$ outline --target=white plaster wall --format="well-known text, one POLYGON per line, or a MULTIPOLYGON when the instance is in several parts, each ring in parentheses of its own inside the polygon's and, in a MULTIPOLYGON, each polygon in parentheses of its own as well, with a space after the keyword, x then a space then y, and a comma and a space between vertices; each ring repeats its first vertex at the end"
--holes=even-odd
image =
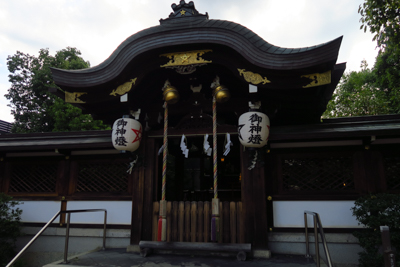
MULTIPOLYGON (((274 201, 273 205, 274 227, 304 227, 304 211, 306 210, 318 213, 320 217, 323 227, 336 228, 358 228, 363 226, 358 225, 358 222, 352 214, 350 208, 354 206, 354 201, 274 201)), ((308 215, 307 221, 309 226, 312 227, 313 223, 312 216, 308 215)))
MULTIPOLYGON (((61 206, 61 201, 21 201, 21 203, 18 207, 23 211, 21 217, 21 221, 27 223, 46 223, 60 210, 61 206)), ((59 217, 53 222, 55 223, 59 223, 59 217)))
MULTIPOLYGON (((132 201, 67 201, 67 210, 97 209, 107 209, 107 224, 125 224, 130 225, 131 223, 132 201)), ((71 218, 71 223, 81 223, 96 224, 103 223, 104 219, 104 212, 89 212, 87 213, 72 213, 71 218)))

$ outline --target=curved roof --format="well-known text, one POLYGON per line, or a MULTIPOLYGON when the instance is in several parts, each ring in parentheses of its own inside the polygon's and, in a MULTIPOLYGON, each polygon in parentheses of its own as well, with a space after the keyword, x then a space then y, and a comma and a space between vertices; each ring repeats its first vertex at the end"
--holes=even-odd
POLYGON ((268 43, 252 31, 242 25, 229 21, 208 19, 208 16, 194 16, 180 17, 172 19, 160 20, 160 25, 149 28, 132 35, 119 45, 117 49, 102 63, 91 68, 80 70, 70 70, 52 69, 53 77, 58 86, 85 87, 95 86, 109 81, 118 77, 128 65, 132 61, 141 54, 156 49, 180 45, 199 44, 211 44, 222 45, 230 48, 242 55, 248 62, 260 68, 274 70, 294 70, 327 63, 334 64, 337 59, 342 37, 326 43, 314 46, 301 48, 283 48, 268 43))

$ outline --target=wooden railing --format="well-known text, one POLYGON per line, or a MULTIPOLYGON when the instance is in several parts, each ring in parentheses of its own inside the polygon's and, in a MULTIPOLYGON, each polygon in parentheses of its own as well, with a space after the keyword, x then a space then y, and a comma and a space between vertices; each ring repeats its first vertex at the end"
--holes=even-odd
MULTIPOLYGON (((167 241, 190 242, 210 242, 211 240, 210 234, 211 220, 211 202, 206 201, 192 202, 179 202, 176 201, 172 202, 167 202, 167 241)), ((220 243, 245 243, 244 236, 244 220, 242 208, 242 202, 220 202, 220 235, 221 233, 220 243)), ((153 202, 153 211, 152 240, 157 241, 157 233, 159 214, 159 202, 153 202)))

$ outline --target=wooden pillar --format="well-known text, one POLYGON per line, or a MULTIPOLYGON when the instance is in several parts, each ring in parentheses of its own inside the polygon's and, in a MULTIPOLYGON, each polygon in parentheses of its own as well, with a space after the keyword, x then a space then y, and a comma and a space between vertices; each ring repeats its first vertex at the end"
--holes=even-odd
POLYGON ((372 151, 368 149, 364 149, 366 150, 356 152, 353 157, 354 169, 355 185, 357 192, 363 195, 366 194, 373 194, 385 191, 385 186, 383 165, 383 161, 381 153, 377 151, 372 151))
POLYGON ((132 179, 132 211, 131 234, 131 239, 130 241, 132 245, 137 245, 140 240, 152 240, 152 226, 154 183, 154 177, 155 161, 156 154, 154 150, 155 148, 155 143, 154 139, 148 139, 143 136, 142 145, 138 156, 143 158, 143 162, 139 162, 138 166, 134 166, 134 170, 129 178, 132 179))
MULTIPOLYGON (((243 152, 243 146, 241 146, 241 159, 242 181, 242 197, 244 220, 244 234, 246 243, 252 243, 253 247, 259 249, 263 249, 267 248, 268 242, 268 233, 267 214, 265 174, 264 165, 257 163, 255 167, 251 170, 248 170, 251 160, 250 156, 251 152, 247 149, 243 152)), ((262 153, 258 153, 258 158, 261 159, 262 153)))
POLYGON ((155 191, 154 192, 155 176, 155 171, 154 171, 157 167, 156 161, 157 153, 155 146, 155 139, 147 139, 141 144, 145 145, 145 152, 143 165, 144 173, 144 200, 143 223, 142 240, 151 240, 152 236, 152 210, 155 191))
POLYGON ((132 195, 132 210, 131 233, 131 245, 137 245, 140 241, 142 237, 142 231, 143 209, 143 190, 144 186, 143 184, 144 180, 143 173, 143 167, 138 167, 140 168, 135 168, 130 176, 130 179, 133 179, 132 186, 133 186, 132 195))

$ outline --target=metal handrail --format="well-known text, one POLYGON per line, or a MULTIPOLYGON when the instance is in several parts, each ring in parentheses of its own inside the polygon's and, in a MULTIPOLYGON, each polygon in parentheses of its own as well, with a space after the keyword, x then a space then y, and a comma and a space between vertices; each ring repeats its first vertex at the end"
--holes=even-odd
POLYGON ((64 262, 62 263, 68 263, 67 259, 68 251, 69 237, 70 215, 71 213, 92 212, 104 211, 105 212, 104 217, 103 240, 103 248, 101 249, 105 250, 106 238, 106 230, 107 214, 107 210, 105 209, 88 209, 84 210, 74 210, 58 211, 50 220, 25 246, 6 266, 6 267, 10 267, 33 243, 48 227, 60 214, 63 214, 68 213, 65 244, 64 253, 64 262))
POLYGON ((331 260, 329 251, 327 245, 322 225, 319 214, 318 213, 305 210, 304 213, 305 228, 306 248, 306 257, 310 258, 311 256, 309 252, 308 228, 307 219, 307 214, 309 214, 313 216, 314 228, 315 250, 316 257, 317 259, 317 267, 320 267, 319 244, 318 239, 318 229, 319 229, 320 234, 322 242, 323 242, 323 246, 327 260, 328 266, 331 267, 333 266, 331 260))

